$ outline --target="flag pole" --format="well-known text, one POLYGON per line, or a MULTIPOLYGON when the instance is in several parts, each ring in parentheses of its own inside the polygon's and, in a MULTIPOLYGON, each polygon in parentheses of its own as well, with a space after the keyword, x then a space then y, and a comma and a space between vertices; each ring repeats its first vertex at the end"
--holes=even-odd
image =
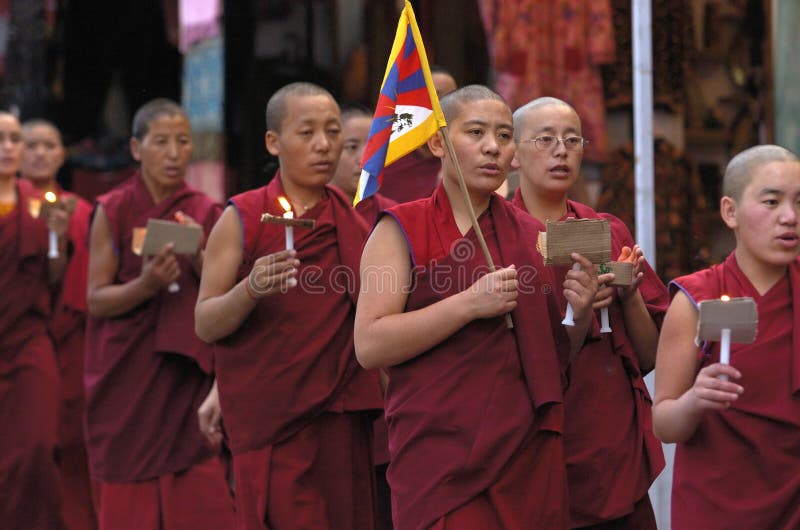
MULTIPOLYGON (((491 272, 496 270, 495 266, 476 216, 461 168, 456 155, 454 147, 449 136, 448 127, 445 125, 440 128, 448 154, 452 161, 457 173, 459 186, 463 196, 474 232, 491 272)), ((510 313, 506 313, 505 318, 506 324, 508 329, 512 329, 514 325, 512 317, 510 313)))

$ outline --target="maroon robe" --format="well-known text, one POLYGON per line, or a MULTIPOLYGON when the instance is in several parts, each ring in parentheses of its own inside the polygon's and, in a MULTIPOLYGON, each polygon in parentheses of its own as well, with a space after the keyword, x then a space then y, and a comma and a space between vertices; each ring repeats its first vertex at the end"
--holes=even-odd
MULTIPOLYGON (((103 482, 128 482, 152 479, 187 469, 214 456, 198 426, 196 412, 211 387, 212 379, 205 371, 211 367, 211 348, 200 341, 194 333, 194 305, 197 296, 198 280, 188 257, 178 256, 181 272, 179 279, 180 291, 172 295, 165 289, 125 314, 107 318, 89 317, 86 338, 86 431, 91 473, 95 480, 103 482)), ((131 244, 133 227, 145 227, 149 218, 172 220, 179 210, 194 218, 208 233, 220 212, 220 207, 205 195, 184 185, 158 204, 154 203, 139 173, 98 200, 108 219, 113 244, 120 261, 114 282, 120 284, 133 280, 141 274, 142 258, 132 253, 131 244)))
MULTIPOLYGON (((503 317, 475 320, 429 351, 390 368, 386 404, 391 459, 388 477, 391 486, 395 529, 400 530, 424 530, 452 512, 454 517, 471 503, 487 500, 500 515, 503 529, 562 528, 568 525, 562 442, 563 415, 562 394, 563 375, 561 367, 568 351, 558 351, 552 335, 565 336, 552 295, 552 278, 534 247, 539 224, 495 195, 480 222, 487 243, 497 266, 517 265, 520 288, 519 305, 512 315, 516 326, 509 331, 503 317), (506 494, 492 500, 493 487, 499 483, 506 494), (541 467, 528 466, 532 450, 541 467), (508 474, 519 478, 511 485, 502 484, 508 474)), ((396 219, 408 240, 414 282, 405 307, 409 311, 421 309, 466 289, 488 270, 472 229, 463 238, 457 228, 445 190, 441 184, 430 198, 396 206, 386 212, 396 219)))
MULTIPOLYGON (((800 529, 800 341, 794 330, 800 329, 800 262, 796 260, 789 266, 787 275, 761 296, 736 263, 735 254, 731 253, 723 263, 702 271, 676 279, 670 284, 671 292, 682 290, 694 304, 726 294, 732 297, 752 296, 758 307, 757 339, 751 344, 731 344, 729 363, 741 372, 742 378, 736 381, 744 387, 744 393, 725 410, 706 412, 692 437, 676 447, 672 495, 672 527, 676 530, 703 528, 728 529, 800 529)), ((719 361, 719 343, 706 343, 699 350, 697 370, 719 361)))
MULTIPOLYGON (((302 216, 317 220, 313 230, 294 228, 295 246, 300 263, 297 288, 263 298, 234 334, 216 343, 215 350, 220 399, 237 475, 237 519, 240 525, 263 525, 266 520, 279 517, 276 511, 285 508, 270 494, 270 477, 292 476, 286 469, 307 469, 315 477, 284 496, 288 503, 311 502, 302 515, 305 521, 317 518, 317 528, 348 528, 349 522, 338 520, 336 513, 325 514, 326 506, 356 506, 371 518, 372 460, 367 448, 358 461, 342 470, 339 491, 323 492, 328 467, 342 466, 346 458, 319 447, 319 437, 328 431, 339 440, 352 439, 347 445, 371 443, 371 422, 383 406, 377 376, 362 369, 355 359, 353 344, 354 311, 358 289, 359 260, 367 232, 366 225, 339 191, 328 185, 320 202, 302 216)), ((258 258, 285 249, 285 227, 259 221, 262 213, 282 214, 277 198, 285 194, 278 175, 267 186, 235 196, 229 201, 239 213, 244 235, 243 262, 237 274, 237 281, 247 276, 258 258)))
MULTIPOLYGON (((608 310, 612 333, 599 334, 585 344, 570 366, 570 383, 565 395, 565 425, 564 440, 570 499, 571 527, 581 527, 617 520, 633 512, 636 504, 647 495, 649 487, 664 467, 662 446, 652 433, 652 401, 643 379, 643 373, 625 327, 622 302, 617 296, 608 310)), ((567 217, 610 220, 612 257, 619 256, 623 246, 633 247, 634 241, 627 227, 617 218, 609 214, 599 214, 586 205, 569 200, 567 217)), ((644 277, 639 289, 651 316, 659 329, 669 302, 668 291, 650 266, 645 264, 644 277)), ((562 282, 569 267, 553 267, 558 282, 562 282)), ((521 192, 517 190, 512 203, 525 210, 521 192)), ((560 295, 561 307, 566 308, 566 300, 560 295)))
POLYGON ((370 228, 373 227, 378 217, 379 213, 397 204, 397 202, 379 193, 375 193, 375 194, 361 201, 356 205, 355 209, 362 217, 370 228))
POLYGON ((442 166, 442 161, 428 152, 427 147, 423 146, 398 160, 384 169, 384 174, 380 189, 384 196, 399 203, 403 203, 429 197, 437 187, 439 180, 438 176, 442 166))
POLYGON ((56 287, 52 312, 48 325, 55 347, 61 379, 61 391, 58 445, 59 474, 61 479, 63 500, 62 507, 65 524, 69 530, 91 530, 97 526, 83 432, 84 396, 83 382, 86 316, 88 312, 86 297, 88 268, 88 237, 92 205, 78 196, 59 188, 56 193, 60 199, 75 200, 75 209, 71 216, 67 232, 69 260, 62 280, 56 287))
POLYGON ((60 496, 54 452, 56 440, 59 384, 58 369, 52 343, 47 333, 46 324, 50 301, 48 286, 47 251, 48 246, 47 229, 43 219, 34 219, 28 214, 29 199, 39 196, 32 185, 25 180, 16 180, 17 205, 11 213, 0 218, 0 303, 0 421, 4 422, 0 434, 0 527, 11 530, 57 530, 63 528, 60 513, 60 496))

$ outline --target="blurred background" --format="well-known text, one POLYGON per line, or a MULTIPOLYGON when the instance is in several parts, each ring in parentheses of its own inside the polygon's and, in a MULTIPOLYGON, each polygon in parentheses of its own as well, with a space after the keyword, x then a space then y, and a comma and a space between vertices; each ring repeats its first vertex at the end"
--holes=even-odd
MULTIPOLYGON (((21 118, 46 117, 62 129, 71 154, 62 176, 65 185, 91 197, 126 174, 131 162, 126 150, 132 113, 142 103, 160 95, 178 100, 188 108, 195 132, 195 165, 190 180, 219 198, 265 183, 274 171, 263 145, 265 102, 278 87, 295 80, 309 80, 327 87, 340 101, 374 104, 402 4, 396 0, 139 0, 135 2, 110 2, 103 0, 0 0, 0 96, 4 105, 18 108, 21 118)), ((695 231, 706 226, 716 210, 719 178, 731 154, 756 143, 774 141, 795 150, 800 146, 797 81, 799 66, 788 54, 798 49, 798 4, 789 0, 652 0, 656 167, 659 224, 677 232, 658 246, 681 250, 658 264, 660 272, 669 277, 723 253, 698 239, 693 247, 682 242, 703 235, 678 233, 681 225, 695 231)), ((578 109, 590 144, 585 156, 584 178, 575 194, 633 223, 632 166, 631 0, 414 0, 414 7, 430 61, 449 70, 460 84, 487 83, 500 91, 514 107, 543 94, 564 98, 578 109)))

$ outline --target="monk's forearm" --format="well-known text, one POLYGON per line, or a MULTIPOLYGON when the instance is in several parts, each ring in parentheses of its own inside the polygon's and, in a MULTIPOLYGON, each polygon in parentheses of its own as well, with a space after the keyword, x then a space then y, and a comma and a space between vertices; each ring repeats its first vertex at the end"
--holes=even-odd
POLYGON ((225 294, 203 300, 199 300, 195 308, 195 330, 198 337, 209 344, 233 334, 247 318, 256 306, 257 302, 247 291, 247 283, 247 276, 225 294))
POLYGON ((583 347, 592 322, 591 316, 587 316, 580 319, 574 319, 575 325, 571 326, 565 326, 566 331, 570 344, 570 361, 574 361, 580 351, 583 347))
POLYGON ((360 364, 367 369, 384 368, 405 362, 436 346, 454 334, 473 319, 468 309, 468 304, 462 303, 460 293, 419 310, 388 315, 374 320, 363 326, 356 325, 355 340, 356 355, 360 364))
POLYGON ((685 442, 693 436, 701 419, 702 413, 691 407, 686 392, 679 399, 666 399, 653 406, 653 431, 656 437, 665 443, 676 443, 685 442))
POLYGON ((124 284, 115 284, 98 287, 90 287, 88 292, 87 299, 89 311, 94 317, 107 318, 122 315, 137 307, 154 296, 158 291, 147 285, 141 276, 124 284))
POLYGON ((623 302, 623 315, 628 336, 636 353, 642 373, 647 374, 654 368, 659 336, 658 330, 639 291, 623 302))

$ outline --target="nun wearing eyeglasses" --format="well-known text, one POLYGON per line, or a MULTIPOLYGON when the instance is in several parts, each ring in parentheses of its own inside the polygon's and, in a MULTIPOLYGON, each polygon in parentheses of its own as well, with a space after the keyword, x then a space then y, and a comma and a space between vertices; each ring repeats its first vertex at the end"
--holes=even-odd
MULTIPOLYGON (((517 149, 512 166, 519 169, 520 187, 511 201, 543 223, 571 218, 608 219, 610 223, 613 259, 633 262, 633 283, 627 288, 612 287, 613 276, 608 274, 597 276, 602 284, 595 297, 594 310, 607 308, 612 331, 608 333, 595 333, 573 360, 570 369, 570 383, 565 395, 565 425, 564 438, 570 505, 570 524, 572 528, 657 529, 647 490, 664 466, 663 450, 651 431, 651 398, 642 378, 654 367, 659 329, 669 301, 667 290, 647 262, 627 227, 617 217, 595 211, 588 206, 568 199, 568 193, 578 177, 587 140, 582 137, 580 117, 570 104, 550 96, 531 101, 514 112, 514 131, 517 149)), ((556 282, 563 279, 570 267, 555 267, 556 282)), ((563 312, 567 302, 562 299, 560 303, 563 312)))

